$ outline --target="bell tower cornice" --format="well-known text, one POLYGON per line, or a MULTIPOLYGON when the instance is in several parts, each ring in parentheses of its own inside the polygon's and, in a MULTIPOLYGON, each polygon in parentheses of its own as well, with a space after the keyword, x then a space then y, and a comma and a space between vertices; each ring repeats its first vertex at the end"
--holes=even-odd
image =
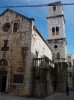
POLYGON ((60 14, 62 15, 51 16, 49 17, 45 17, 48 19, 52 18, 56 18, 63 17, 64 22, 65 24, 65 21, 64 14, 60 14))

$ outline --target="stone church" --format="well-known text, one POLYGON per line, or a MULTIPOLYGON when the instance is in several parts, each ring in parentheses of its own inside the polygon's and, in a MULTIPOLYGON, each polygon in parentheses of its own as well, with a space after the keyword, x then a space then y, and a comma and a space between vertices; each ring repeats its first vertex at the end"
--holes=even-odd
MULTIPOLYGON (((62 87, 63 91, 66 85, 66 54, 66 45, 65 28, 65 24, 64 17, 62 9, 62 6, 49 6, 49 13, 47 18, 48 22, 48 33, 49 37, 47 41, 44 40, 44 39, 37 28, 34 25, 34 20, 33 18, 29 18, 18 13, 14 11, 9 9, 5 10, 1 15, 0 13, 0 92, 4 92, 15 95, 24 96, 32 96, 41 97, 52 94, 55 91, 53 90, 62 89, 60 88, 62 85, 63 89, 62 87)), ((54 3, 54 4, 58 4, 61 2, 56 2, 58 3, 54 3)), ((48 4, 51 5, 53 4, 48 4)))
POLYGON ((52 93, 52 87, 52 81, 50 82, 51 79, 49 71, 50 67, 53 67, 52 56, 52 52, 48 45, 41 35, 37 28, 34 25, 34 19, 32 18, 28 18, 22 15, 17 13, 17 12, 7 9, 0 15, 0 91, 3 92, 7 92, 15 95, 28 96, 32 95, 33 94, 39 96, 46 95, 46 92, 52 93), (44 85, 47 85, 48 88, 51 88, 51 89, 47 90, 46 89, 44 85), (47 77, 47 80, 43 80, 44 78, 46 79, 47 77), (45 82, 48 81, 48 83, 45 82), (38 92, 41 91, 40 93, 38 92), (34 94, 33 92, 34 90, 34 94), (48 75, 45 75, 46 74, 48 75))

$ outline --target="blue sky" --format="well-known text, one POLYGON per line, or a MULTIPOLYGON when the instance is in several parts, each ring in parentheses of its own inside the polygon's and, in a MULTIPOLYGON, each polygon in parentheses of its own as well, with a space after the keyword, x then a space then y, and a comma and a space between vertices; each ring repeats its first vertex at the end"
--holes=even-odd
MULTIPOLYGON (((48 11, 47 7, 43 7, 41 8, 11 8, 11 9, 16 11, 17 12, 22 14, 28 17, 34 18, 35 20, 35 25, 41 33, 44 38, 47 39, 48 39, 48 32, 47 25, 47 21, 46 17, 48 16, 48 11)), ((67 53, 70 54, 74 54, 74 6, 63 6, 64 13, 65 19, 66 24, 65 22, 65 28, 67 43, 67 53)), ((58 0, 0 0, 0 6, 13 5, 17 5, 15 6, 20 5, 29 5, 33 4, 31 5, 36 4, 34 5, 39 4, 46 4, 58 1, 58 0)), ((74 3, 74 0, 60 0, 62 3, 74 3)), ((1 13, 7 8, 0 8, 0 13, 1 13)))

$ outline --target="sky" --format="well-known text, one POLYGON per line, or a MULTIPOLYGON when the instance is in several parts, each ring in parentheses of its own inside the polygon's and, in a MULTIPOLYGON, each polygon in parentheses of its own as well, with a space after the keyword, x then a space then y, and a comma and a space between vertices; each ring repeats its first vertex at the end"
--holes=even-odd
MULTIPOLYGON (((19 13, 21 13, 21 14, 30 18, 34 18, 35 20, 35 25, 40 32, 44 38, 44 39, 48 39, 48 34, 47 21, 46 17, 48 17, 48 8, 46 7, 30 8, 25 8, 26 7, 22 8, 9 8, 19 13)), ((67 44, 67 54, 74 54, 74 5, 72 6, 63 6, 64 15, 65 19, 65 29, 67 44)), ((25 5, 31 5, 44 4, 48 4, 53 2, 57 2, 58 0, 0 0, 0 6, 16 6, 20 5, 18 6, 25 5)), ((62 3, 74 3, 74 0, 60 0, 62 3)), ((0 8, 0 14, 5 10, 7 9, 5 8, 0 8)))

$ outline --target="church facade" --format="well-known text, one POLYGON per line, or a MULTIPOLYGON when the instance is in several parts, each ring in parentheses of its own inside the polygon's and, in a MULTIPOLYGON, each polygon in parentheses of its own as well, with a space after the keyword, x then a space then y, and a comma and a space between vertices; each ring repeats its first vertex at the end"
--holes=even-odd
POLYGON ((33 95, 39 97, 48 95, 53 93, 52 79, 50 76, 50 70, 48 70, 53 68, 52 56, 52 52, 47 43, 43 38, 38 30, 34 25, 34 20, 33 18, 29 18, 20 14, 19 14, 14 11, 7 9, 0 15, 0 92, 6 92, 10 94, 24 96, 29 96, 33 95), (48 87, 45 87, 46 86, 48 87))
POLYGON ((51 95, 55 90, 64 91, 67 84, 67 75, 66 52, 66 45, 65 28, 65 24, 64 17, 63 13, 62 6, 57 6, 62 2, 56 2, 49 5, 48 9, 49 7, 49 13, 47 18, 48 22, 48 35, 49 37, 47 41, 43 38, 39 31, 34 25, 34 20, 33 18, 29 18, 18 13, 12 10, 8 9, 3 12, 0 16, 0 60, 0 92, 6 92, 10 94, 22 96, 28 96, 43 97, 49 95, 51 95), (52 6, 50 6, 50 5, 54 5, 52 6))

